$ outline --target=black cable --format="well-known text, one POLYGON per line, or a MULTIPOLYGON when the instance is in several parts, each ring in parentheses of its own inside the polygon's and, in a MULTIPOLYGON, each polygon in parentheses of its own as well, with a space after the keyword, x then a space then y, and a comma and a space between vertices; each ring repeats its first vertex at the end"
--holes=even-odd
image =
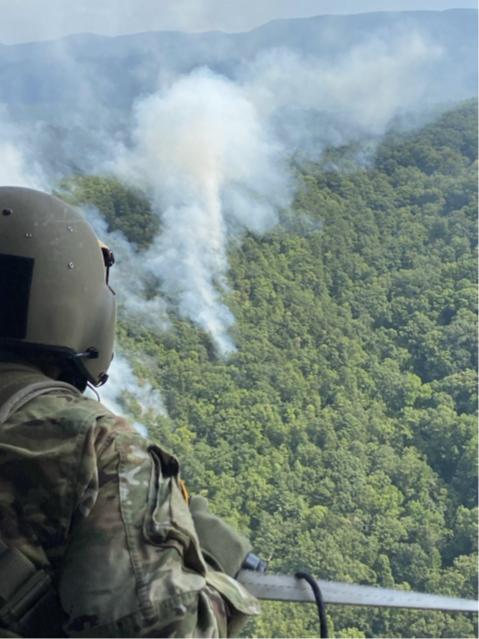
POLYGON ((324 601, 322 595, 322 594, 317 582, 312 575, 302 572, 297 572, 294 576, 299 579, 304 579, 311 587, 313 591, 317 606, 319 616, 320 626, 320 635, 322 639, 328 639, 328 631, 326 614, 324 601))

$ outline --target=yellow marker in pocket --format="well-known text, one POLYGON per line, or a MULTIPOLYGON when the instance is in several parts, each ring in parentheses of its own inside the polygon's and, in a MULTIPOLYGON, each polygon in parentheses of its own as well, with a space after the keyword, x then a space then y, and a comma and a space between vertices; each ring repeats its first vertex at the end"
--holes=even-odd
POLYGON ((182 494, 184 498, 187 505, 189 505, 190 499, 189 495, 187 491, 185 482, 181 479, 180 478, 179 482, 182 494))

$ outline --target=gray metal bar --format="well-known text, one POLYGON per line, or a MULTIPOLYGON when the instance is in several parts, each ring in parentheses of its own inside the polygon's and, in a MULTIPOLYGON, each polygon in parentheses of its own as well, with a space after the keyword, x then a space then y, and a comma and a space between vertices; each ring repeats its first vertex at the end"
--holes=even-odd
MULTIPOLYGON (((325 604, 337 604, 363 606, 373 606, 421 609, 443 610, 478 613, 478 601, 437 595, 351 584, 318 580, 325 604)), ((244 570, 239 573, 237 580, 243 584, 248 591, 259 599, 295 602, 305 602, 316 603, 311 588, 307 583, 292 576, 268 574, 244 570)))

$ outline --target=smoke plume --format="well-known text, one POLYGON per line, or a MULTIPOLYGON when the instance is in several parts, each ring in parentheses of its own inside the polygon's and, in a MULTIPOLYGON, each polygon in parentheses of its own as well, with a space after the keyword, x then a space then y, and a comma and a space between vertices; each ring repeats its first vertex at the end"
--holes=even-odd
POLYGON ((43 172, 38 162, 34 160, 30 160, 26 157, 28 153, 28 144, 26 131, 13 123, 5 106, 0 104, 0 185, 19 186, 41 189, 48 188, 48 181, 43 172))
POLYGON ((440 48, 429 45, 420 35, 400 33, 389 40, 375 40, 354 49, 338 59, 327 62, 281 49, 266 51, 244 67, 235 82, 204 68, 170 81, 156 93, 136 102, 133 115, 132 145, 108 168, 126 181, 143 188, 151 196, 154 210, 162 221, 162 232, 144 258, 144 263, 160 280, 163 293, 176 304, 180 314, 193 320, 211 335, 220 353, 224 355, 235 349, 227 331, 235 320, 221 300, 221 294, 226 291, 228 241, 245 230, 262 233, 275 225, 279 207, 289 207, 292 190, 291 178, 287 166, 291 154, 300 149, 317 159, 325 147, 345 145, 356 139, 375 138, 383 134, 394 116, 419 102, 427 93, 428 66, 441 55, 440 48))
MULTIPOLYGON (((147 426, 142 422, 158 415, 167 416, 160 392, 155 390, 147 380, 140 381, 135 375, 130 364, 123 354, 115 352, 115 357, 109 369, 109 381, 100 391, 101 401, 107 409, 116 414, 122 414, 126 412, 133 416, 131 423, 139 433, 146 437, 148 433, 147 426)), ((87 395, 94 398, 94 393, 87 388, 87 395)))
POLYGON ((152 297, 147 295, 152 276, 151 258, 147 257, 150 253, 138 252, 135 246, 127 240, 120 231, 109 232, 108 227, 97 208, 90 206, 83 206, 82 213, 94 230, 96 234, 113 252, 115 256, 115 264, 110 273, 110 284, 116 293, 118 308, 118 314, 121 319, 128 319, 137 321, 150 330, 156 329, 162 331, 168 330, 170 323, 167 312, 168 306, 165 300, 159 295, 152 297))
POLYGON ((220 300, 221 292, 227 290, 226 280, 228 239, 230 235, 246 229, 260 233, 273 226, 277 220, 277 207, 288 204, 289 178, 281 146, 272 138, 251 101, 246 98, 242 89, 230 81, 206 70, 201 70, 178 80, 168 89, 140 101, 135 107, 134 148, 125 152, 112 168, 124 179, 142 187, 151 194, 154 210, 161 218, 162 232, 144 257, 149 269, 162 281, 162 289, 169 299, 177 301, 180 313, 196 322, 212 335, 220 352, 224 354, 234 349, 227 331, 235 319, 220 300))
MULTIPOLYGON (((81 103, 71 116, 63 116, 60 129, 46 122, 13 125, 2 109, 0 182, 42 188, 70 171, 115 174, 126 182, 141 188, 149 195, 154 213, 161 219, 161 230, 149 249, 140 252, 119 233, 110 233, 97 209, 85 208, 85 216, 118 256, 112 274, 112 285, 117 289, 121 314, 162 331, 168 328, 167 310, 173 308, 182 316, 191 319, 211 335, 220 355, 228 355, 235 347, 228 332, 235 319, 223 300, 227 291, 228 247, 245 232, 264 233, 278 222, 278 211, 289 207, 294 187, 288 166, 292 155, 299 150, 317 160, 326 147, 338 147, 360 139, 377 140, 397 115, 424 103, 428 97, 430 68, 441 58, 442 50, 415 31, 383 34, 333 57, 321 59, 282 48, 264 50, 253 61, 246 61, 228 77, 201 67, 180 76, 166 66, 158 72, 158 91, 135 100, 130 119, 117 113, 114 128, 108 128, 105 107, 94 104, 98 79, 82 67, 75 80, 85 85, 86 104, 81 103), (145 295, 152 281, 160 283, 156 296, 145 295), (94 127, 85 128, 99 110, 94 127), (37 157, 45 159, 40 170, 37 157)), ((139 384, 125 359, 119 358, 113 365, 111 380, 102 397, 114 405, 116 393, 128 388, 138 398, 156 397, 154 406, 143 405, 163 412, 161 400, 149 387, 139 384)), ((78 61, 66 68, 78 69, 78 61)), ((61 60, 68 54, 61 48, 61 60)))

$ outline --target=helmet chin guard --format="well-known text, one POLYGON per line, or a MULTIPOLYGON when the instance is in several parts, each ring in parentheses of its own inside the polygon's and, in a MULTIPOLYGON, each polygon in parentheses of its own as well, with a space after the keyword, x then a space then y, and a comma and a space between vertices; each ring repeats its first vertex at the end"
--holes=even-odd
POLYGON ((0 187, 0 349, 5 347, 30 355, 51 355, 63 370, 97 387, 106 381, 108 368, 112 359, 116 314, 115 294, 108 284, 109 270, 114 262, 113 254, 104 244, 100 243, 91 227, 77 210, 55 197, 35 190, 16 187, 0 187))

